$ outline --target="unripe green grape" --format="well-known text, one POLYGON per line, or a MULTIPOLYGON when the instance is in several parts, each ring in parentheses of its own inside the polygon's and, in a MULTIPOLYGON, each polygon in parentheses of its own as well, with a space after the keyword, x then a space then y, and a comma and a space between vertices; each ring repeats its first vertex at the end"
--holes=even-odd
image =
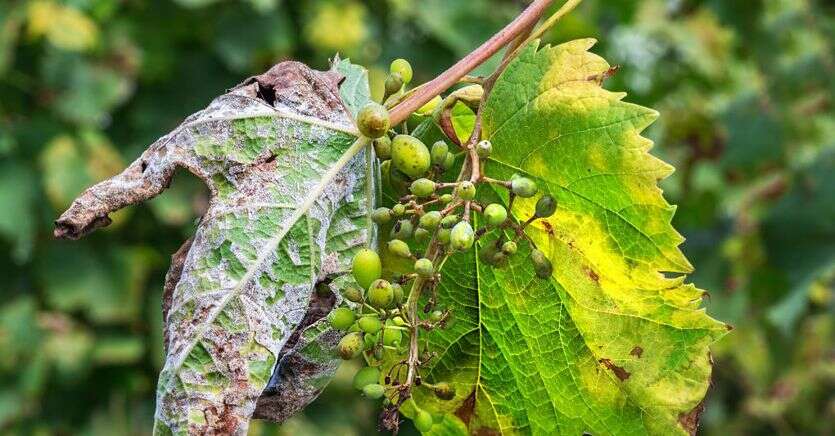
POLYGON ((459 217, 455 214, 451 214, 444 217, 441 221, 441 227, 444 228, 451 228, 459 221, 459 217))
POLYGON ((340 307, 332 311, 329 316, 329 319, 331 327, 337 330, 348 330, 355 320, 355 315, 353 311, 348 308, 344 307, 340 307))
POLYGON ((359 355, 363 348, 363 339, 361 334, 357 332, 353 332, 345 335, 339 342, 337 347, 338 353, 342 359, 349 360, 359 355))
POLYGON ((511 255, 516 253, 518 248, 516 243, 513 241, 505 241, 501 247, 501 251, 507 255, 511 255))
POLYGON ((529 178, 523 177, 518 177, 511 180, 511 189, 514 194, 520 197, 525 198, 529 198, 534 196, 538 192, 538 188, 535 182, 529 178))
POLYGON ((424 228, 419 228, 414 231, 414 237, 415 241, 419 242, 423 242, 428 240, 429 239, 431 235, 430 231, 424 228))
POLYGON ((445 245, 450 243, 450 238, 451 230, 446 228, 442 228, 437 230, 437 238, 440 243, 444 245, 445 245))
POLYGON ((456 186, 456 191, 459 197, 464 200, 471 200, 475 197, 476 191, 476 187, 472 182, 468 181, 463 181, 456 186))
POLYGON ((431 322, 436 323, 440 321, 443 317, 443 312, 440 310, 435 310, 431 313, 429 318, 431 322))
POLYGON ((555 199, 549 195, 543 195, 537 202, 535 208, 535 216, 539 218, 545 218, 549 217, 555 213, 557 207, 557 203, 555 199))
POLYGON ((404 258, 408 258, 411 257, 410 249, 407 243, 401 240, 397 239, 391 239, 387 244, 389 251, 396 256, 404 258))
POLYGON ((442 218, 441 212, 437 211, 430 211, 425 214, 420 218, 419 222, 419 226, 426 229, 435 229, 439 224, 442 218))
POLYGON ((384 309, 390 307, 394 298, 392 286, 387 280, 379 279, 373 282, 369 288, 367 295, 368 303, 373 307, 379 309, 384 309))
POLYGON ((391 155, 391 140, 388 135, 384 135, 381 137, 373 140, 374 149, 376 155, 378 159, 385 160, 390 159, 391 155))
POLYGON ((411 183, 410 192, 416 196, 420 198, 427 197, 434 193, 436 184, 433 181, 426 178, 420 178, 411 183))
POLYGON ((392 216, 391 210, 385 207, 381 207, 376 209, 372 212, 371 217, 373 222, 379 225, 383 225, 387 223, 391 220, 392 216))
POLYGON ((431 260, 425 258, 421 258, 416 261, 414 265, 414 269, 417 274, 423 277, 430 277, 434 275, 434 266, 431 260))
POLYGON ((413 72, 412 68, 410 64, 407 60, 400 58, 393 60, 390 66, 390 72, 399 74, 402 79, 404 84, 407 84, 411 82, 413 76, 413 72))
POLYGON ((406 219, 398 221, 392 228, 390 233, 390 237, 403 240, 411 238, 413 233, 414 227, 410 220, 406 219))
POLYGON ((390 176, 391 172, 391 160, 383 160, 380 165, 380 170, 381 182, 384 186, 391 184, 390 176))
POLYGON ((391 208, 392 216, 397 217, 404 215, 406 210, 406 206, 400 203, 399 203, 397 204, 396 204, 391 208))
POLYGON ((375 280, 380 278, 382 273, 382 267, 379 255, 374 251, 367 249, 361 249, 354 257, 352 263, 352 273, 356 281, 361 287, 366 288, 375 280))
POLYGON ((406 175, 414 179, 421 177, 428 171, 431 161, 430 152, 424 143, 415 137, 403 134, 395 136, 392 142, 392 165, 406 175))
POLYGON ((474 242, 474 232, 472 227, 468 221, 461 221, 453 227, 450 236, 450 242, 453 249, 462 251, 470 249, 474 242))
POLYGON ((443 204, 447 204, 451 202, 453 199, 453 195, 448 193, 446 194, 444 194, 439 197, 439 201, 443 204))
POLYGON ((447 143, 443 141, 437 141, 432 145, 431 152, 431 160, 433 164, 438 165, 443 165, 446 159, 447 154, 449 150, 447 143))
POLYGON ((402 334, 401 330, 393 328, 386 326, 383 331, 383 341, 384 345, 391 346, 398 346, 402 340, 402 334))
POLYGON ((477 154, 480 158, 485 159, 489 157, 492 152, 492 143, 488 140, 482 140, 477 144, 476 148, 477 154))
POLYGON ((365 396, 371 399, 378 399, 382 397, 385 393, 385 389, 382 385, 378 384, 369 384, 364 386, 362 390, 365 396))
POLYGON ((357 323, 355 321, 355 323, 351 325, 351 326, 348 330, 348 332, 354 333, 355 332, 359 332, 361 331, 357 323))
POLYGON ((350 286, 343 291, 343 296, 349 301, 357 303, 361 302, 363 299, 363 293, 362 289, 352 286, 350 286))
POLYGON ((392 324, 396 326, 405 326, 406 324, 405 320, 401 317, 399 316, 397 316, 392 319, 392 324))
POLYGON ((454 398, 455 394, 455 390, 449 383, 445 382, 441 382, 434 385, 433 391, 436 396, 437 397, 442 400, 450 400, 454 398))
POLYGON ((488 227, 497 227, 503 224, 507 219, 507 211, 505 207, 497 203, 493 203, 486 206, 483 212, 485 222, 488 227))
POLYGON ((379 383, 381 373, 378 368, 366 366, 362 368, 354 375, 352 383, 353 388, 360 390, 367 385, 379 383))
POLYGON ((395 307, 400 305, 403 301, 404 297, 404 293, 403 289, 401 285, 397 283, 392 283, 393 297, 393 301, 392 303, 395 307))
POLYGON ((388 130, 390 126, 390 121, 389 114, 385 107, 377 103, 372 102, 365 105, 359 112, 357 116, 357 124, 358 128, 363 135, 369 138, 373 139, 382 137, 388 130))
POLYGON ((404 81, 401 75, 397 72, 394 72, 388 75, 384 83, 385 91, 386 96, 392 95, 400 91, 404 85, 404 81))
POLYGON ((551 277, 553 272, 553 267, 551 261, 547 258, 543 252, 537 249, 533 249, 530 254, 531 258, 536 274, 539 278, 546 279, 551 277))
MULTIPOLYGON (((376 335, 366 333, 363 337, 364 345, 364 350, 368 350, 372 349, 375 345, 378 338, 379 337, 375 337, 376 335)), ((362 331, 362 328, 358 321, 357 325, 360 327, 360 331, 362 331)))
POLYGON ((433 420, 431 414, 422 409, 418 409, 415 417, 414 421, 415 428, 419 431, 423 433, 430 431, 433 425, 433 420))
POLYGON ((445 170, 453 167, 455 162, 455 155, 452 153, 447 153, 446 157, 442 166, 445 170))
POLYGON ((378 332, 382 329, 382 323, 378 317, 374 315, 370 316, 363 316, 358 320, 358 324, 361 330, 368 334, 374 334, 378 332))

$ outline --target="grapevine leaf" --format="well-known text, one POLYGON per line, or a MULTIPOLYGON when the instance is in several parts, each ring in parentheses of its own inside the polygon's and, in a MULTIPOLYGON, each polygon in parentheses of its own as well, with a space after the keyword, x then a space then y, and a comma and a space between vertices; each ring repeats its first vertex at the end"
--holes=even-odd
MULTIPOLYGON (((476 251, 451 256, 444 266, 437 299, 451 308, 455 321, 447 330, 436 330, 424 335, 438 355, 422 371, 429 382, 448 381, 456 388, 454 400, 440 401, 424 386, 415 390, 416 404, 435 415, 431 434, 450 434, 450 421, 461 421, 469 433, 536 434, 693 434, 712 370, 708 346, 728 331, 725 325, 708 317, 700 306, 704 292, 685 282, 684 275, 664 275, 690 272, 692 268, 677 247, 684 240, 669 224, 675 208, 666 202, 655 184, 673 169, 647 153, 652 143, 639 135, 657 116, 655 111, 621 101, 625 94, 608 92, 599 85, 610 65, 588 51, 593 40, 579 40, 553 47, 530 44, 509 65, 497 81, 483 111, 483 134, 493 142, 494 152, 484 167, 488 177, 507 180, 515 173, 535 179, 542 193, 548 193, 560 201, 556 215, 528 226, 526 233, 554 264, 553 276, 545 280, 536 277, 529 257, 530 244, 522 243, 503 269, 484 264, 478 255, 499 237, 495 230, 479 240, 476 251)), ((536 199, 515 199, 512 209, 513 218, 522 221, 532 215, 536 199)), ((480 200, 509 203, 504 189, 481 187, 480 200)))
POLYGON ((193 238, 175 255, 166 282, 164 309, 167 358, 158 383, 155 434, 245 434, 257 401, 273 375, 280 359, 291 355, 300 366, 312 352, 296 353, 297 348, 319 343, 318 367, 280 371, 287 387, 298 377, 301 389, 287 393, 278 400, 287 410, 299 410, 319 393, 307 389, 313 376, 320 390, 332 372, 334 332, 322 331, 319 321, 340 299, 335 295, 321 297, 313 290, 317 282, 346 268, 353 254, 368 238, 367 213, 370 178, 366 157, 361 153, 368 140, 358 139, 349 109, 359 103, 356 69, 348 78, 355 88, 341 94, 338 87, 348 66, 338 61, 330 72, 316 72, 297 62, 283 62, 261 75, 249 79, 212 102, 206 109, 188 117, 180 127, 151 145, 147 151, 120 174, 85 191, 56 222, 56 236, 75 239, 109 223, 109 212, 157 195, 167 187, 176 167, 184 167, 206 182, 212 195, 209 209, 202 219, 193 238))

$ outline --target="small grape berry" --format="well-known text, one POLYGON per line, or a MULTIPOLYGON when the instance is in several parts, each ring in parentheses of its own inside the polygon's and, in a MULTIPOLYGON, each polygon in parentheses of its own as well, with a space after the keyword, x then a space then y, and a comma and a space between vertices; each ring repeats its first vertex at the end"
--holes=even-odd
POLYGON ((459 197, 464 200, 471 200, 475 197, 476 191, 476 187, 472 182, 468 181, 463 181, 456 187, 456 191, 459 197))
POLYGON ((430 277, 434 275, 434 267, 432 261, 426 258, 421 258, 416 261, 414 265, 415 272, 419 275, 423 277, 430 277))
POLYGON ((450 244, 450 240, 451 230, 446 228, 442 228, 437 230, 437 238, 440 243, 444 245, 450 244))
POLYGON ((442 166, 445 170, 446 169, 452 168, 455 162, 455 155, 452 153, 447 153, 446 157, 442 166))
POLYGON ((404 82, 402 76, 398 72, 394 72, 389 74, 384 83, 385 91, 386 96, 392 95, 398 92, 403 88, 404 82))
POLYGON ((403 289, 401 285, 397 283, 392 283, 393 297, 393 306, 399 306, 403 301, 404 297, 404 293, 403 289))
POLYGON ((354 257, 352 263, 352 273, 357 283, 363 288, 368 288, 374 280, 379 279, 382 273, 382 265, 379 255, 374 251, 367 249, 361 249, 354 257))
POLYGON ((397 204, 396 204, 391 208, 392 216, 397 217, 399 217, 405 214, 406 208, 404 204, 399 203, 397 204))
POLYGON ((492 203, 485 207, 483 214, 487 227, 497 227, 503 224, 507 219, 507 211, 505 207, 497 203, 492 203))
POLYGON ((392 228, 390 233, 390 237, 403 240, 408 239, 413 235, 414 226, 409 219, 403 219, 398 221, 392 228))
POLYGON ((329 316, 329 319, 331 327, 337 330, 348 330, 355 320, 355 316, 353 311, 348 308, 344 307, 340 307, 332 311, 329 316))
POLYGON ((459 217, 458 216, 454 214, 450 214, 445 217, 441 220, 441 227, 444 228, 451 228, 459 221, 459 217))
POLYGON ((391 346, 398 346, 402 340, 402 334, 401 330, 393 328, 388 326, 383 330, 383 341, 384 345, 391 346))
POLYGON ((432 230, 436 228, 440 223, 442 219, 441 212, 437 211, 430 211, 425 214, 420 218, 419 222, 419 226, 423 228, 432 230))
POLYGON ((358 321, 359 326, 362 331, 368 334, 374 334, 378 332, 382 329, 382 323, 377 316, 362 316, 358 321))
POLYGON ((391 306, 394 298, 393 290, 391 284, 387 281, 382 279, 378 279, 373 282, 368 291, 368 303, 373 307, 379 309, 385 309, 391 306))
POLYGON ((426 241, 430 238, 431 234, 427 229, 423 228, 419 228, 414 231, 414 239, 418 242, 422 242, 426 241))
POLYGON ((515 254, 517 251, 517 244, 513 241, 507 241, 502 244, 501 250, 504 254, 509 255, 515 254))
POLYGON ((410 64, 407 60, 400 58, 394 60, 390 65, 390 72, 399 74, 402 79, 404 84, 407 84, 411 82, 413 76, 413 72, 412 68, 410 64))
POLYGON ((537 202, 535 208, 535 216, 539 218, 546 218, 552 216, 556 210, 557 206, 557 202, 554 198, 549 195, 543 195, 537 202))
POLYGON ((442 382, 435 384, 433 391, 436 396, 437 397, 442 400, 450 400, 454 398, 455 394, 455 390, 449 383, 445 382, 442 382))
POLYGON ((443 317, 443 312, 440 310, 436 310, 432 312, 431 313, 429 318, 431 322, 436 323, 440 321, 443 317))
POLYGON ((448 145, 443 141, 437 141, 432 145, 431 152, 431 160, 433 164, 438 165, 443 165, 446 159, 449 149, 448 145))
POLYGON ((371 384, 375 384, 379 382, 381 373, 379 369, 374 367, 369 367, 367 366, 360 369, 353 377, 352 386, 356 389, 360 390, 367 385, 371 384))
POLYGON ((343 296, 349 301, 357 303, 362 302, 363 298, 363 291, 359 288, 352 286, 350 286, 343 291, 343 296))
POLYGON ((482 140, 477 144, 476 149, 477 154, 480 158, 485 159, 489 157, 492 152, 492 143, 488 140, 482 140))
POLYGON ((550 278, 553 272, 553 267, 551 261, 547 258, 543 252, 537 249, 533 249, 530 254, 534 267, 535 272, 538 277, 545 279, 550 278))
POLYGON ((423 433, 430 431, 433 425, 433 420, 431 414, 422 409, 418 409, 415 417, 414 422, 415 428, 419 431, 423 433))
POLYGON ((337 348, 340 357, 345 360, 349 360, 359 355, 363 348, 363 339, 361 334, 357 332, 352 332, 344 336, 338 343, 337 348))
POLYGON ((422 176, 428 171, 431 161, 430 152, 424 143, 415 137, 403 134, 395 136, 392 142, 392 165, 406 175, 414 179, 422 176))
POLYGON ((359 112, 357 116, 357 125, 360 132, 365 136, 373 139, 382 137, 388 130, 390 126, 390 121, 389 114, 385 107, 377 103, 372 102, 365 105, 359 112))
POLYGON ((408 258, 411 257, 410 249, 407 243, 401 240, 397 239, 391 239, 387 244, 389 251, 396 256, 404 258, 408 258))
POLYGON ((371 399, 378 399, 382 397, 385 393, 385 389, 382 385, 378 384, 369 384, 364 386, 362 390, 365 396, 371 399))
POLYGON ((416 196, 420 198, 427 197, 433 194, 436 188, 435 182, 426 178, 420 178, 411 183, 410 192, 416 196))
POLYGON ((383 225, 388 223, 392 219, 392 214, 390 209, 385 207, 379 207, 372 212, 371 217, 373 222, 379 225, 383 225))
POLYGON ((511 180, 511 189, 514 194, 520 197, 525 198, 529 198, 534 196, 538 192, 538 188, 535 182, 529 178, 523 177, 516 177, 511 180))
POLYGON ((474 232, 472 227, 468 221, 461 221, 453 227, 450 236, 451 247, 456 250, 465 251, 472 247, 474 240, 474 232))
POLYGON ((443 204, 447 204, 451 202, 453 199, 453 195, 448 193, 446 194, 444 194, 439 197, 439 201, 443 204))

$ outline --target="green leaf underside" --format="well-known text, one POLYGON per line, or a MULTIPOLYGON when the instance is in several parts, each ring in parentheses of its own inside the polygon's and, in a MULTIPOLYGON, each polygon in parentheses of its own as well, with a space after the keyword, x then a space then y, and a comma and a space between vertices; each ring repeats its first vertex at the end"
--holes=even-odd
MULTIPOLYGON (((346 268, 355 251, 366 243, 366 230, 368 169, 363 155, 352 157, 359 146, 348 114, 336 120, 319 120, 293 114, 291 109, 274 110, 261 103, 227 95, 218 98, 206 111, 194 115, 168 140, 192 145, 196 164, 209 183, 213 193, 212 206, 198 228, 174 294, 166 325, 170 341, 166 362, 158 380, 155 434, 200 433, 204 428, 221 429, 228 422, 228 431, 243 435, 258 398, 272 376, 280 351, 306 312, 317 276, 346 268), (265 154, 274 156, 268 163, 258 164, 265 154)), ((299 383, 311 385, 312 399, 329 379, 336 365, 330 342, 315 346, 321 326, 314 323, 296 344, 306 350, 299 353, 322 364, 321 374, 311 374, 299 383)), ((350 72, 351 89, 342 93, 347 108, 360 103, 364 70, 340 62, 336 67, 350 72)))
MULTIPOLYGON (((454 255, 445 263, 438 299, 453 311, 454 323, 447 329, 424 333, 432 350, 441 353, 422 371, 426 380, 452 382, 457 396, 451 401, 437 400, 427 388, 416 389, 416 404, 434 414, 433 434, 491 433, 552 435, 607 434, 681 434, 693 431, 694 415, 708 388, 711 366, 708 347, 728 330, 725 325, 708 317, 700 307, 703 291, 684 283, 685 276, 666 276, 662 273, 686 273, 693 269, 677 247, 684 240, 669 224, 675 209, 664 200, 656 184, 673 169, 647 153, 652 143, 639 135, 657 116, 654 111, 621 101, 625 94, 602 90, 597 78, 610 67, 603 59, 588 52, 594 40, 579 40, 553 47, 527 46, 499 78, 486 104, 483 119, 484 136, 493 142, 494 152, 485 167, 488 176, 507 180, 516 172, 535 179, 543 192, 559 199, 558 213, 527 228, 527 234, 554 264, 554 274, 549 280, 536 279, 525 242, 506 267, 499 269, 480 263, 477 250, 498 238, 496 230, 482 238, 473 252, 454 255)), ((537 198, 516 200, 511 211, 516 219, 525 220, 531 215, 537 198)), ((504 190, 481 187, 480 200, 508 203, 504 190)))

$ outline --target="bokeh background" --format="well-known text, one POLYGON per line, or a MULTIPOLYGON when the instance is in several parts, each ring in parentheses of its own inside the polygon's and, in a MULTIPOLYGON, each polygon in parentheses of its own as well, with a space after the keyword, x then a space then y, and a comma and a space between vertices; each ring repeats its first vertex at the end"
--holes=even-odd
MULTIPOLYGON (((514 17, 526 2, 490 0, 226 0, 6 0, 0 1, 0 434, 142 435, 150 430, 156 376, 162 362, 160 296, 169 256, 194 229, 194 220, 206 208, 206 193, 195 178, 181 173, 164 196, 114 215, 114 225, 80 242, 58 242, 51 238, 52 220, 87 186, 119 171, 153 141, 229 87, 283 59, 294 58, 323 69, 336 51, 369 67, 377 96, 389 62, 402 55, 413 63, 417 82, 431 79, 514 17)), ((658 109, 663 116, 647 133, 657 142, 653 152, 678 168, 662 185, 669 200, 679 206, 674 225, 688 238, 683 249, 697 269, 691 280, 711 293, 705 304, 712 315, 735 326, 735 330, 713 349, 715 372, 700 432, 707 435, 833 434, 835 418, 835 336, 833 290, 835 268, 835 5, 825 0, 588 0, 546 36, 551 43, 586 36, 601 40, 595 51, 622 68, 606 87, 630 92, 630 100, 658 109)), ((346 365, 319 401, 284 426, 254 424, 252 434, 364 435, 373 433, 375 405, 350 390, 351 365, 346 365)))

